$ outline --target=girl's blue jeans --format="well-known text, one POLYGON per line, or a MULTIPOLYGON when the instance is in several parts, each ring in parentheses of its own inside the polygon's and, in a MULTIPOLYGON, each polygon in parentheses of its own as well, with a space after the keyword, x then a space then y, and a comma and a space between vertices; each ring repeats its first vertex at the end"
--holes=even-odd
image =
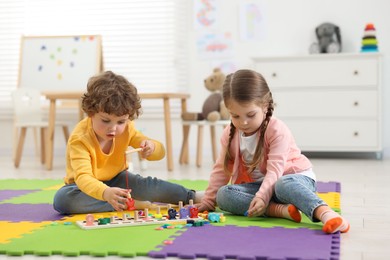
MULTIPOLYGON (((176 204, 180 201, 187 205, 191 199, 195 200, 195 191, 184 188, 183 186, 155 178, 149 177, 143 177, 137 174, 133 174, 127 171, 123 171, 112 179, 103 183, 111 187, 118 187, 126 189, 131 188, 131 197, 136 200, 176 204), (126 183, 126 174, 128 181, 128 186, 126 183)), ((59 189, 55 195, 53 205, 54 209, 62 214, 68 214, 89 213, 114 211, 114 208, 107 202, 96 199, 82 192, 75 183, 71 184, 65 185, 59 189)))
MULTIPOLYGON (((298 174, 283 175, 276 183, 273 196, 271 200, 276 203, 289 204, 293 204, 302 212, 314 222, 320 221, 314 217, 314 210, 318 207, 326 204, 322 199, 317 196, 316 191, 316 185, 314 180, 306 176, 298 174)), ((218 207, 222 210, 238 215, 244 215, 247 211, 251 202, 262 183, 261 180, 260 182, 256 182, 241 184, 235 184, 223 186, 218 190, 216 199, 218 207)))

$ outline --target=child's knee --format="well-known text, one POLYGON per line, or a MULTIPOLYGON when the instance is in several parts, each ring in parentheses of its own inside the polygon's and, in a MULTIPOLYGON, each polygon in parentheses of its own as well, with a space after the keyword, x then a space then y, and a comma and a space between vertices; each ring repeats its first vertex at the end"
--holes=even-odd
POLYGON ((217 191, 216 198, 217 205, 223 205, 226 200, 229 200, 230 194, 231 196, 231 191, 229 191, 228 186, 223 186, 217 191))
POLYGON ((293 178, 292 180, 291 176, 285 175, 278 179, 275 184, 275 192, 279 191, 280 190, 285 190, 287 187, 287 190, 292 183, 293 183, 293 178))

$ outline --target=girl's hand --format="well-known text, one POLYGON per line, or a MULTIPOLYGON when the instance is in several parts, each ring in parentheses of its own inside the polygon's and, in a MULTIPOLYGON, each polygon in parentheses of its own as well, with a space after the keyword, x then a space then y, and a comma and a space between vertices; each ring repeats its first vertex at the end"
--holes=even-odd
POLYGON ((216 209, 214 208, 210 208, 204 204, 200 203, 198 203, 193 205, 197 208, 198 208, 199 213, 201 213, 205 211, 213 211, 216 209))
POLYGON ((266 206, 264 202, 261 198, 257 197, 253 197, 255 198, 251 201, 248 211, 248 217, 251 217, 260 216, 264 214, 266 210, 266 206))
POLYGON ((140 153, 142 158, 144 159, 148 157, 153 153, 155 149, 155 145, 153 141, 149 140, 144 140, 140 143, 140 148, 141 146, 142 150, 140 153))
POLYGON ((126 201, 128 197, 128 191, 125 189, 114 187, 110 187, 106 189, 105 190, 103 194, 103 199, 113 206, 113 208, 117 211, 122 211, 127 209, 126 201))

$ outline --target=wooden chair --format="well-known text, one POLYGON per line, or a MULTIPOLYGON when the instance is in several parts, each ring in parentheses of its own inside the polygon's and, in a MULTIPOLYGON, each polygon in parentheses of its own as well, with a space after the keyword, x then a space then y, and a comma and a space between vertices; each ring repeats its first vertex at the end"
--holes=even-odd
MULTIPOLYGON (((41 163, 45 164, 45 139, 46 141, 45 133, 48 126, 48 120, 43 120, 43 113, 41 105, 41 95, 40 91, 32 88, 20 88, 12 92, 12 96, 14 112, 15 141, 16 148, 14 152, 14 165, 17 169, 20 164, 27 128, 40 129, 40 137, 41 149, 40 153, 41 159, 41 163)), ((62 126, 63 131, 66 143, 69 137, 69 130, 68 125, 64 122, 56 122, 56 126, 62 126)), ((36 137, 35 135, 35 142, 37 145, 36 137)), ((35 130, 34 132, 36 136, 35 130)))
POLYGON ((179 164, 189 164, 189 141, 190 125, 194 125, 198 127, 197 142, 196 163, 197 167, 201 167, 202 163, 203 143, 203 132, 204 126, 209 126, 210 128, 212 153, 214 162, 216 161, 218 155, 217 150, 216 126, 220 126, 225 127, 230 124, 230 120, 220 120, 215 122, 211 122, 206 120, 200 121, 182 121, 183 127, 183 141, 181 150, 180 155, 179 164))

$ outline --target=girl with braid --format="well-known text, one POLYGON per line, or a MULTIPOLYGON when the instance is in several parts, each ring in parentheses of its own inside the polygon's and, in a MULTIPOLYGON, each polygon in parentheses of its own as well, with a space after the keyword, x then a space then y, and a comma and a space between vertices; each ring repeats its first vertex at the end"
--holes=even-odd
POLYGON ((251 70, 239 70, 227 76, 223 88, 223 98, 231 116, 231 124, 224 129, 221 139, 221 151, 211 173, 209 184, 202 200, 197 206, 200 211, 209 210, 215 210, 216 204, 222 210, 238 215, 246 215, 250 217, 263 216, 285 218, 297 222, 301 221, 301 211, 314 222, 322 221, 324 233, 348 232, 349 228, 348 221, 331 209, 316 193, 316 179, 310 160, 303 155, 297 146, 291 132, 285 124, 273 115, 274 105, 272 95, 268 86, 261 74, 251 70))

